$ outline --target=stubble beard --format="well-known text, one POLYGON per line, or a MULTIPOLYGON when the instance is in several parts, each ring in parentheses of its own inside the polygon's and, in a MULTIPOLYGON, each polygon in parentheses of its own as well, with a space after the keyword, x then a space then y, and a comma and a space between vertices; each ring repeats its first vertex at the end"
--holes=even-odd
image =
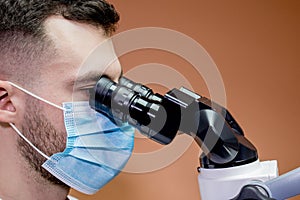
MULTIPOLYGON (((26 101, 26 108, 23 125, 21 130, 25 137, 42 152, 47 155, 50 156, 56 153, 64 151, 66 142, 66 133, 58 131, 49 120, 45 115, 46 114, 43 110, 40 104, 41 103, 39 100, 28 98, 26 101)), ((47 160, 30 146, 26 141, 19 137, 18 144, 19 150, 21 154, 25 159, 31 169, 38 173, 43 179, 47 181, 51 184, 58 185, 67 189, 69 189, 69 187, 47 171, 41 165, 47 160)))

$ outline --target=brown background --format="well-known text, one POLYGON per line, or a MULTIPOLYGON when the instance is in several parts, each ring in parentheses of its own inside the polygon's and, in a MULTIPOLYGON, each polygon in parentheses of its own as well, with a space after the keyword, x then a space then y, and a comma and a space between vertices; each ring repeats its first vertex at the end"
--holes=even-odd
MULTIPOLYGON (((197 0, 124 0, 111 0, 122 16, 118 33, 133 28, 149 26, 162 27, 176 30, 193 38, 207 50, 217 65, 223 78, 226 90, 228 108, 243 128, 247 136, 258 148, 261 161, 275 159, 279 161, 279 169, 281 174, 300 166, 300 115, 300 90, 300 24, 300 0, 249 0, 245 1, 235 0, 231 1, 197 0)), ((164 169, 149 173, 139 174, 122 173, 94 196, 86 196, 73 191, 73 195, 81 199, 124 200, 180 200, 184 199, 193 200, 200 200, 197 179, 197 172, 199 149, 194 143, 183 155, 180 159, 164 169)), ((171 55, 155 51, 147 50, 130 54, 121 59, 125 72, 136 65, 153 62, 161 63, 177 68, 181 61, 174 62, 171 55)), ((146 151, 161 147, 147 140, 137 141, 135 151, 146 151)), ((199 80, 197 91, 202 94, 208 96, 206 86, 199 80)), ((187 74, 190 78, 193 74, 187 74)), ((192 84, 197 85, 195 80, 192 84)))

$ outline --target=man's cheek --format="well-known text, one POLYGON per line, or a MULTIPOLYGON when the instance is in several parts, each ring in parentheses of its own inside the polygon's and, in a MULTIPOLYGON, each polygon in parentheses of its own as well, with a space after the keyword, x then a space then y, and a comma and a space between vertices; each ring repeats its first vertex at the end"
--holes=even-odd
POLYGON ((66 143, 66 139, 67 135, 65 127, 64 120, 63 111, 52 107, 48 107, 46 111, 45 117, 46 116, 48 120, 56 130, 57 133, 59 134, 63 134, 64 135, 57 136, 61 139, 63 138, 64 140, 62 142, 66 143))

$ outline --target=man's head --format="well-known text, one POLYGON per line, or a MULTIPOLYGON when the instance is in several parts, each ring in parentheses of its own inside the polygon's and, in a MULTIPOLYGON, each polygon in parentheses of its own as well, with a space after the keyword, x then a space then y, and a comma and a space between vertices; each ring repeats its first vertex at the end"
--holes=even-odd
POLYGON ((65 101, 80 100, 89 100, 85 90, 95 84, 95 78, 104 74, 115 80, 119 78, 121 71, 118 61, 112 62, 107 57, 114 58, 113 49, 104 47, 103 54, 96 57, 95 64, 81 70, 82 65, 93 49, 103 42, 115 31, 119 16, 112 5, 103 0, 48 0, 44 1, 32 0, 0 0, 0 142, 14 141, 15 147, 29 165, 32 170, 37 171, 46 179, 56 183, 60 182, 43 170, 41 165, 45 160, 39 155, 10 129, 6 123, 14 123, 32 143, 45 153, 49 155, 62 151, 65 147, 66 135, 61 111, 50 106, 25 94, 21 91, 11 86, 7 81, 13 82, 58 105, 65 101))

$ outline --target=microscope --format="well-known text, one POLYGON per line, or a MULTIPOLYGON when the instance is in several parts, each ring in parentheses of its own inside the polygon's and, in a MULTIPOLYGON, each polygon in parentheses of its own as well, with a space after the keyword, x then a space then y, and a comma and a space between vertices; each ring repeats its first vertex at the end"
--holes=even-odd
POLYGON ((202 150, 200 157, 200 163, 198 180, 200 189, 201 199, 206 200, 222 200, 226 199, 239 200, 249 199, 260 200, 279 200, 288 198, 300 194, 300 168, 278 177, 277 161, 260 161, 255 146, 246 138, 242 129, 227 109, 194 92, 182 87, 179 89, 174 88, 164 95, 153 92, 149 87, 132 81, 124 77, 120 79, 119 83, 115 83, 106 76, 102 76, 91 90, 89 103, 92 109, 107 116, 117 124, 128 123, 137 129, 144 135, 160 144, 167 145, 179 134, 186 134, 194 138, 196 142, 202 150))

